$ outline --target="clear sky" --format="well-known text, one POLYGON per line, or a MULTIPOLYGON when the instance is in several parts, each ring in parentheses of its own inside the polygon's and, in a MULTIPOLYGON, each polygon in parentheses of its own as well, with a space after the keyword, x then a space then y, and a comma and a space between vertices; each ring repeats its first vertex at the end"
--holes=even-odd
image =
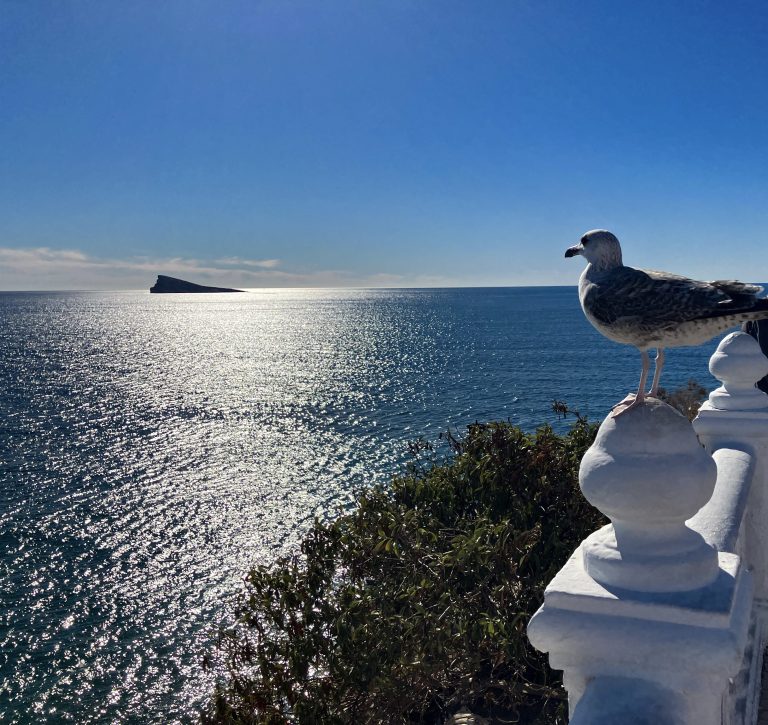
POLYGON ((562 253, 590 228, 609 228, 623 241, 625 263, 701 277, 768 281, 768 5, 761 1, 335 0, 129 0, 0 0, 0 289, 148 288, 160 272, 202 282, 244 286, 397 286, 575 284, 582 265, 562 253))

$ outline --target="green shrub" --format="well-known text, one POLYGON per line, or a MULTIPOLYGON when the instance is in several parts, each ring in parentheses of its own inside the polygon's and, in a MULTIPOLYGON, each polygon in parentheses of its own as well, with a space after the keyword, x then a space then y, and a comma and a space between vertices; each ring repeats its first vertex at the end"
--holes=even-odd
POLYGON ((690 379, 685 387, 678 388, 673 391, 669 392, 663 388, 658 388, 658 398, 662 400, 678 410, 690 420, 695 418, 702 403, 708 396, 707 390, 695 380, 690 379))
POLYGON ((390 485, 362 493, 354 508, 331 523, 316 522, 296 554, 271 567, 257 566, 250 572, 235 626, 221 633, 217 659, 225 674, 202 720, 207 723, 438 723, 462 706, 507 722, 565 723, 565 707, 559 675, 547 668, 546 657, 528 645, 525 626, 543 599, 543 589, 583 538, 605 522, 578 491, 577 475, 580 459, 593 439, 597 428, 579 418, 564 437, 545 426, 532 435, 505 423, 473 424, 461 440, 448 436, 453 458, 439 465, 429 444, 416 445, 414 463, 390 485))

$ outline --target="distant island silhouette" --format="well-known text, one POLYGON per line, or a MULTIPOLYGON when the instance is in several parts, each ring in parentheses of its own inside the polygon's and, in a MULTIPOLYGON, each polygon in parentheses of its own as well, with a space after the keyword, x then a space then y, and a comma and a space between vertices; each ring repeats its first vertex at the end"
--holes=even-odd
POLYGON ((242 292, 243 290, 228 288, 214 287, 201 285, 165 275, 158 275, 155 285, 150 288, 150 293, 217 293, 242 292))

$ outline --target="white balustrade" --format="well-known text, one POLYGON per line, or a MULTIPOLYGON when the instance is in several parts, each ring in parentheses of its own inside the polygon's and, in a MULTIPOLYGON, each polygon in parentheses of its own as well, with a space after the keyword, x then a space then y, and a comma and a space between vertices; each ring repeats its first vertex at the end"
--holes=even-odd
POLYGON ((756 720, 768 593, 768 397, 753 384, 768 372, 768 361, 753 338, 738 332, 724 338, 711 360, 710 370, 723 383, 703 406, 693 426, 666 403, 653 399, 621 416, 606 418, 580 467, 580 484, 586 498, 612 521, 586 539, 546 589, 544 603, 528 625, 531 644, 549 654, 551 666, 564 671, 572 723, 609 724, 752 725, 756 720))

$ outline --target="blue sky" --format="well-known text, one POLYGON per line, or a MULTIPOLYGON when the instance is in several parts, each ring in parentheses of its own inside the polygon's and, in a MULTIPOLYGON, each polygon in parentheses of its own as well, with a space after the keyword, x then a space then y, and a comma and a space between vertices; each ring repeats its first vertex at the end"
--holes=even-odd
POLYGON ((598 2, 403 0, 278 0, 78 1, 0 0, 0 289, 148 288, 158 273, 239 286, 390 286, 575 284, 581 264, 562 255, 588 228, 609 228, 623 241, 626 263, 699 277, 768 280, 768 10, 762 2, 598 2))

